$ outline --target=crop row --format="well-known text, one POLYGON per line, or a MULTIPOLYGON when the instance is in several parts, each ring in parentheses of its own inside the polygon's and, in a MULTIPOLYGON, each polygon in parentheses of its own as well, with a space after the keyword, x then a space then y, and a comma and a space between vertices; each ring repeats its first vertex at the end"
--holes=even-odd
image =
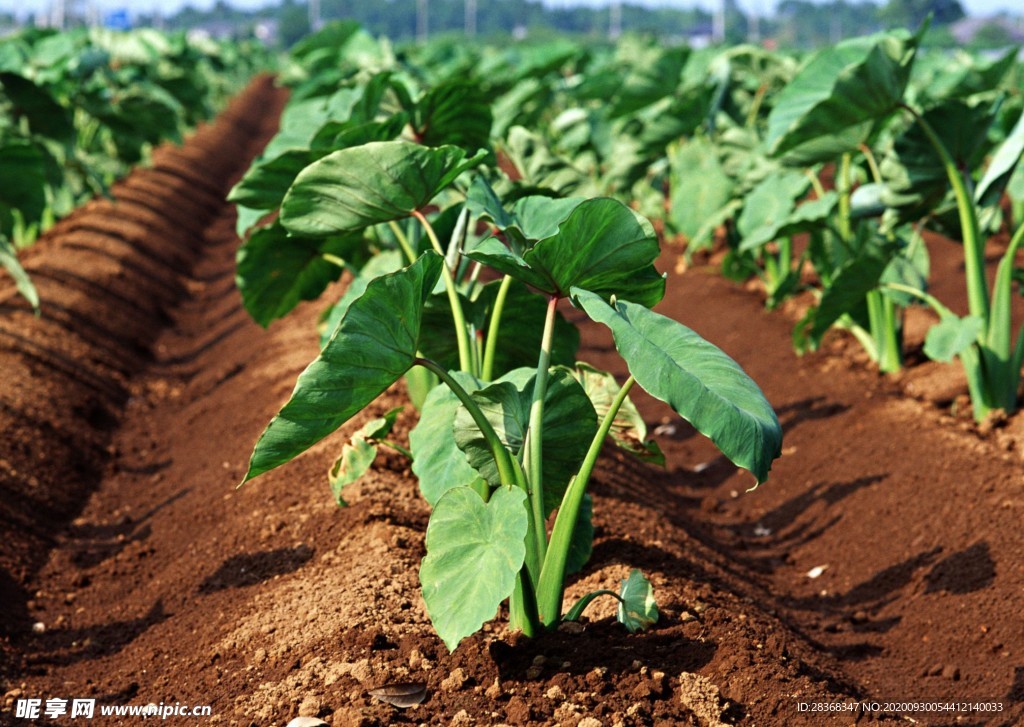
POLYGON ((436 44, 399 55, 352 24, 334 24, 296 46, 284 77, 293 90, 279 133, 229 196, 239 207, 238 281, 246 308, 262 326, 321 294, 346 271, 352 277, 346 291, 321 317, 321 353, 299 378, 292 396, 256 443, 246 480, 288 462, 363 410, 402 376, 421 415, 406 447, 389 438, 398 410, 367 423, 353 435, 327 475, 336 499, 370 467, 381 445, 408 456, 432 513, 420 577, 430 617, 450 649, 475 631, 509 598, 511 625, 529 634, 579 616, 595 596, 619 598, 619 619, 631 630, 648 627, 658 616, 650 585, 636 572, 618 592, 595 592, 562 613, 563 580, 586 563, 593 535, 587 484, 606 437, 647 462, 661 459, 627 394, 635 384, 667 403, 760 481, 781 449, 780 424, 758 388, 734 362, 682 324, 652 312, 666 285, 652 265, 660 250, 653 223, 687 243, 687 254, 715 240, 726 247, 725 273, 764 279, 769 307, 808 287, 817 301, 793 334, 798 350, 814 348, 833 325, 850 330, 886 372, 900 367, 902 309, 924 301, 940 314, 924 350, 937 359, 959 358, 967 372, 976 416, 1015 409, 1024 345, 1009 329, 1015 253, 1024 235, 1019 219, 1024 123, 1013 55, 993 59, 918 57, 921 33, 895 32, 847 41, 801 61, 752 47, 709 52, 659 48, 629 38, 610 51, 565 45, 495 49, 436 44), (929 226, 964 241, 970 314, 961 318, 927 292, 929 262, 920 232, 929 226), (624 383, 576 359, 578 334, 557 309, 564 299, 610 330, 631 375, 624 383), (990 292, 982 249, 989 232, 1016 227, 990 292), (1010 192, 1009 217, 999 203, 1010 192))
POLYGON ((211 116, 254 70, 252 63, 263 63, 263 57, 232 45, 188 40, 184 35, 166 35, 149 29, 125 33, 96 29, 61 33, 50 30, 31 29, 0 40, 0 177, 18 182, 0 187, 0 264, 14 274, 22 291, 36 307, 38 302, 34 288, 18 264, 15 249, 30 245, 39 233, 86 200, 107 193, 111 184, 144 159, 153 145, 164 140, 178 140, 186 129, 211 116))

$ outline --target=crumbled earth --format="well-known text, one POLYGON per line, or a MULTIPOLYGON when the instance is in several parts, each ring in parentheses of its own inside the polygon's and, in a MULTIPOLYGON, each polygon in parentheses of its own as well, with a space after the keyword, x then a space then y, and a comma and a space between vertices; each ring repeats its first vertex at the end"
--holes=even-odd
MULTIPOLYGON (((345 439, 367 420, 408 401, 400 384, 303 457, 236 490, 255 440, 316 351, 317 304, 305 304, 264 331, 247 318, 233 283, 235 223, 223 195, 272 132, 282 95, 261 78, 219 119, 179 148, 168 147, 121 185, 114 200, 94 203, 55 228, 25 257, 45 304, 37 320, 6 281, 0 282, 0 432, 0 596, 0 724, 26 724, 12 715, 18 698, 90 697, 102 704, 210 704, 211 718, 167 719, 170 724, 283 725, 297 715, 319 716, 330 725, 802 725, 886 723, 1012 725, 1024 721, 1023 417, 972 424, 956 369, 927 363, 915 352, 905 375, 883 378, 844 336, 831 336, 821 352, 798 359, 790 349, 791 316, 765 311, 757 293, 726 282, 706 266, 680 267, 671 248, 663 256, 670 291, 661 308, 724 348, 762 385, 787 431, 783 456, 760 488, 657 402, 636 397, 667 458, 667 468, 654 470, 608 448, 594 481, 596 539, 592 561, 568 588, 567 601, 597 588, 616 588, 635 566, 652 579, 662 616, 653 630, 632 636, 614 622, 614 603, 597 601, 582 622, 532 640, 506 632, 504 614, 450 653, 431 630, 416 580, 428 510, 403 456, 382 452, 368 476, 346 490, 347 508, 334 505, 325 474, 345 439), (424 702, 404 709, 374 698, 368 691, 400 682, 424 686, 424 702), (912 711, 927 702, 997 703, 999 712, 912 711), (813 712, 813 705, 879 703, 878 710, 813 712)), ((931 239, 940 299, 962 303, 956 246, 931 239)), ((581 358, 622 373, 606 332, 586 326, 581 358)), ((403 443, 416 418, 407 406, 393 433, 403 443)), ((926 321, 914 312, 907 335, 920 338, 926 321)))

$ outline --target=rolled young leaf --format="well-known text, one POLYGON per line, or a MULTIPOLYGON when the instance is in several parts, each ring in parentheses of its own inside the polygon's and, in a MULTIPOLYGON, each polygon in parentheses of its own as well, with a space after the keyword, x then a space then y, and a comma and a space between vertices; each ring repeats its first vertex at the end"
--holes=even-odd
POLYGON ((295 234, 322 236, 359 230, 374 224, 401 219, 422 208, 464 171, 482 162, 487 153, 482 151, 467 159, 465 150, 450 146, 429 148, 401 141, 371 143, 334 152, 312 164, 300 173, 284 198, 280 215, 284 226, 295 234))
POLYGON ((648 629, 656 623, 659 617, 658 609, 655 601, 651 584, 638 569, 633 569, 628 578, 622 581, 619 597, 620 601, 617 613, 617 620, 625 626, 632 633, 648 629))
POLYGON ((731 358, 690 329, 671 319, 627 301, 617 301, 613 308, 595 293, 574 288, 573 296, 591 319, 610 327, 618 350, 638 384, 652 395, 668 404, 699 431, 710 438, 733 463, 752 472, 760 483, 765 480, 773 460, 781 454, 782 431, 775 413, 759 388, 731 358))
POLYGON ((512 594, 516 576, 522 567, 526 553, 525 544, 528 522, 525 491, 514 487, 500 487, 486 504, 470 487, 450 489, 437 503, 431 516, 426 535, 427 554, 421 563, 420 576, 424 600, 433 625, 451 652, 464 637, 474 633, 488 620, 494 617, 502 601, 512 594))
POLYGON ((333 336, 319 355, 299 377, 290 400, 271 421, 256 444, 244 482, 290 460, 336 429, 366 406, 398 379, 413 365, 419 345, 421 312, 426 298, 440 277, 443 259, 429 251, 412 264, 395 273, 372 280, 361 297, 352 303, 333 336))

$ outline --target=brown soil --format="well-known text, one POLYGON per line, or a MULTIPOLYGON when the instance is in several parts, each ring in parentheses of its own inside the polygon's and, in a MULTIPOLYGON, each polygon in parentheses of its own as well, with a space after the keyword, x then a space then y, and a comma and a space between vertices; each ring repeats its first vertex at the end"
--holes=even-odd
MULTIPOLYGON (((689 324, 737 358, 766 391, 786 429, 785 449, 767 484, 747 494, 751 482, 655 401, 638 401, 670 461, 661 472, 609 452, 594 482, 597 534, 593 559, 567 596, 615 586, 634 566, 654 582, 663 617, 651 632, 630 636, 613 622, 611 603, 593 608, 581 629, 565 629, 530 641, 506 633, 500 619, 449 655, 430 628, 415 579, 428 512, 402 457, 382 454, 369 476, 346 492, 349 508, 333 506, 324 475, 343 439, 366 420, 405 400, 399 387, 307 455, 236 491, 253 443, 316 351, 316 306, 308 304, 264 332, 246 317, 233 284, 233 218, 221 195, 269 134, 281 100, 264 80, 251 87, 221 119, 122 184, 114 202, 97 202, 57 227, 25 259, 44 300, 44 316, 36 320, 4 282, 0 292, 0 360, 6 384, 0 394, 0 518, 0 593, 3 599, 0 724, 27 724, 11 712, 18 698, 96 698, 99 704, 211 704, 212 718, 166 720, 178 724, 283 725, 297 714, 322 716, 329 724, 802 725, 904 722, 903 713, 919 724, 1014 725, 1024 720, 1024 557, 1021 417, 983 429, 949 413, 960 392, 953 376, 940 397, 920 366, 896 381, 875 375, 843 338, 831 338, 827 352, 797 359, 789 347, 790 321, 702 266, 673 277, 662 310, 689 324), (426 702, 405 711, 373 699, 367 690, 394 682, 425 683, 426 702), (913 711, 890 702, 996 702, 1001 713, 913 711), (879 701, 879 714, 799 712, 799 704, 879 701)), ((587 327, 583 359, 618 369, 604 332, 587 327)), ((937 275, 957 280, 955 248, 936 257, 937 275)), ((395 433, 401 441, 415 420, 406 411, 395 433)))

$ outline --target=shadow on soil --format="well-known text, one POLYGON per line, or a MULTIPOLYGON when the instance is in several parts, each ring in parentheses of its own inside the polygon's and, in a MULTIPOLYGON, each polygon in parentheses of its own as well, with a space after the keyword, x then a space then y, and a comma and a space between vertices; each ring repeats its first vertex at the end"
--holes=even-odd
POLYGON ((804 399, 777 407, 776 412, 785 433, 800 424, 810 421, 819 421, 831 418, 845 412, 850 408, 848 405, 831 402, 825 397, 819 396, 804 399))
POLYGON ((117 654, 148 629, 168 619, 170 615, 165 610, 161 600, 157 600, 145 615, 138 618, 111 622, 83 628, 62 628, 58 626, 39 635, 33 635, 25 651, 34 655, 28 659, 29 672, 48 666, 62 666, 117 654))
POLYGON ((189 493, 190 487, 176 493, 137 518, 131 519, 126 516, 113 523, 95 524, 88 523, 72 524, 68 531, 68 538, 73 544, 72 563, 83 569, 92 568, 124 551, 128 546, 148 539, 152 531, 149 521, 158 513, 189 493))
POLYGON ((284 548, 255 553, 232 556, 222 563, 218 570, 206 578, 199 588, 200 593, 207 594, 227 589, 254 585, 279 575, 283 575, 296 571, 312 557, 314 551, 304 544, 293 548, 284 548))
POLYGON ((925 577, 926 593, 944 592, 952 594, 967 594, 989 587, 995 581, 995 563, 991 555, 989 543, 983 541, 948 556, 937 563, 925 577))

